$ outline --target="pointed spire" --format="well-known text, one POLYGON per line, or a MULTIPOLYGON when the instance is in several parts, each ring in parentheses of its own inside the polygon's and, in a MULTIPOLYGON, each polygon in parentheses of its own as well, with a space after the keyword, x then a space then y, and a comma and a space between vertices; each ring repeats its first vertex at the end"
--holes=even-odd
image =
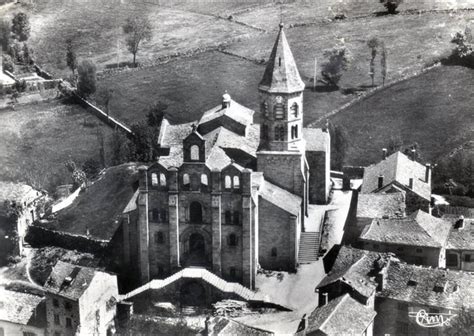
POLYGON ((303 91, 305 86, 301 78, 285 35, 283 22, 279 24, 280 29, 265 70, 264 75, 259 85, 259 89, 264 91, 276 93, 291 93, 303 91))

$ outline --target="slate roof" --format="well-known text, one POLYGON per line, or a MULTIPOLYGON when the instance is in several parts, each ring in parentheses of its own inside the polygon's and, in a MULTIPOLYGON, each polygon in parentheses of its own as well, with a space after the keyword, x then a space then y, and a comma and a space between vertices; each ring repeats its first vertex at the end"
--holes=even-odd
POLYGON ((396 192, 394 193, 358 194, 357 211, 357 217, 374 218, 381 218, 385 216, 392 217, 397 217, 399 214, 404 216, 406 207, 405 200, 405 196, 404 192, 396 192))
POLYGON ((306 142, 306 151, 319 151, 326 152, 330 143, 330 137, 328 132, 324 132, 322 128, 303 128, 303 137, 306 142))
POLYGON ((445 245, 451 227, 450 223, 442 219, 430 215, 420 210, 418 210, 406 218, 374 219, 370 225, 366 226, 360 237, 361 239, 383 243, 389 243, 405 245, 417 246, 436 247, 440 248, 445 245))
POLYGON ((271 53, 262 79, 259 85, 259 89, 264 91, 278 93, 276 92, 286 93, 299 92, 304 90, 305 86, 301 78, 284 32, 283 25, 280 25, 280 29, 271 53))
POLYGON ((175 167, 179 167, 183 162, 183 140, 192 133, 192 125, 197 123, 194 120, 194 122, 172 125, 167 122, 166 121, 167 125, 161 129, 160 136, 160 142, 161 147, 169 148, 170 152, 168 156, 161 156, 157 161, 166 168, 175 167))
POLYGON ((365 168, 361 193, 370 193, 378 191, 378 176, 384 175, 383 188, 388 185, 395 182, 406 188, 408 188, 410 178, 413 178, 413 191, 420 196, 427 200, 431 200, 431 188, 430 184, 425 182, 425 177, 426 167, 418 162, 412 160, 402 153, 400 152, 396 152, 385 159, 375 164, 365 168))
POLYGON ((262 198, 283 210, 297 217, 301 210, 301 205, 302 199, 298 196, 291 193, 271 183, 266 180, 260 185, 259 194, 262 198))
POLYGON ((57 212, 55 219, 49 220, 40 220, 33 224, 47 229, 80 236, 86 236, 89 229, 89 238, 98 241, 109 242, 112 238, 119 227, 121 223, 120 219, 123 212, 136 190, 138 179, 138 163, 129 163, 108 168, 91 186, 81 192, 71 205, 57 212))
POLYGON ((342 246, 331 270, 322 280, 317 286, 317 288, 322 288, 337 281, 341 281, 349 285, 355 290, 366 297, 369 297, 376 289, 377 285, 373 279, 376 273, 381 270, 383 266, 389 260, 389 255, 384 253, 379 253, 357 249, 347 246, 342 246))
POLYGON ((235 121, 243 125, 247 126, 253 122, 253 117, 254 111, 242 105, 231 99, 228 107, 223 108, 221 104, 205 112, 204 113, 199 121, 198 126, 219 118, 223 116, 226 116, 235 121))
POLYGON ((256 335, 254 336, 274 335, 274 333, 261 329, 249 326, 242 323, 236 321, 221 317, 214 317, 211 321, 212 325, 212 329, 209 333, 209 335, 244 335, 249 336, 256 335))
POLYGON ((376 315, 374 309, 369 306, 364 305, 358 302, 347 294, 346 294, 328 302, 329 303, 325 305, 317 308, 312 312, 308 319, 307 333, 313 332, 318 330, 322 332, 326 335, 359 335, 363 333, 373 321, 376 315))
POLYGON ((466 272, 461 272, 436 268, 432 268, 412 265, 396 260, 391 260, 387 270, 387 278, 382 291, 377 293, 378 296, 411 303, 414 305, 425 305, 450 309, 457 309, 463 305, 468 309, 474 308, 474 275, 466 272), (441 286, 441 290, 435 290, 435 286, 441 286), (408 280, 412 280, 409 286, 408 280))
POLYGON ((58 261, 54 267, 45 283, 44 287, 46 291, 74 300, 78 300, 88 288, 94 277, 99 271, 92 268, 74 265, 66 262, 58 261))
POLYGON ((446 246, 446 249, 459 250, 474 250, 474 219, 470 218, 470 219, 464 218, 464 228, 455 228, 455 223, 459 220, 459 216, 446 216, 446 215, 442 217, 444 219, 452 224, 449 234, 446 246))
POLYGON ((17 324, 26 325, 30 324, 34 318, 35 311, 45 298, 31 294, 12 291, 0 288, 0 321, 6 321, 17 324))

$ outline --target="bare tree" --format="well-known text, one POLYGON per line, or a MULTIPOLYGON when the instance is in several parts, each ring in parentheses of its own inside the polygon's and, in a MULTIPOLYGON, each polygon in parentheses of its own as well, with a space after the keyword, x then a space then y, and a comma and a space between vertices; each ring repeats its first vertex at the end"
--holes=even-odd
POLYGON ((151 39, 152 35, 152 27, 148 17, 144 16, 138 16, 134 17, 129 17, 123 27, 123 31, 126 36, 125 40, 129 51, 133 54, 133 66, 136 67, 136 56, 139 50, 140 45, 142 41, 147 41, 151 39))
POLYGON ((387 74, 387 51, 384 43, 382 43, 381 46, 382 49, 381 54, 381 61, 380 59, 381 65, 381 70, 382 80, 382 84, 385 85, 385 82, 387 74))
POLYGON ((66 62, 67 66, 71 69, 73 77, 75 74, 75 69, 76 71, 78 65, 76 53, 74 48, 72 39, 67 39, 66 42, 66 62))

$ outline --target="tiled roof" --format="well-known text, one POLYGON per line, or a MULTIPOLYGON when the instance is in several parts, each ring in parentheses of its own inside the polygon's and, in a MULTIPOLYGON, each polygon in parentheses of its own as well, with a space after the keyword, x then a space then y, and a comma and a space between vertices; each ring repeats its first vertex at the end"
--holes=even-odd
POLYGON ((358 194, 357 211, 357 217, 374 218, 381 218, 385 216, 392 217, 397 217, 399 214, 404 216, 406 207, 405 202, 405 196, 404 192, 396 192, 394 193, 358 194))
POLYGON ((334 282, 341 281, 349 285, 358 292, 368 298, 375 290, 377 286, 372 277, 379 271, 380 271, 389 258, 389 255, 384 253, 379 253, 357 249, 347 246, 342 246, 331 270, 323 280, 318 284, 317 288, 322 288, 334 282))
POLYGON ((324 132, 322 128, 303 128, 303 137, 306 142, 306 151, 326 151, 330 143, 330 137, 328 132, 324 132))
POLYGON ((257 336, 274 335, 274 333, 264 330, 258 328, 252 327, 236 321, 221 317, 213 317, 210 322, 212 327, 208 335, 241 335, 250 336, 254 335, 257 336))
POLYGON ((303 91, 305 86, 301 78, 284 32, 282 24, 280 30, 270 56, 262 79, 259 85, 259 89, 270 92, 281 93, 290 93, 303 91))
POLYGON ((128 163, 117 166, 107 168, 96 181, 85 190, 81 192, 71 205, 57 212, 56 219, 48 220, 42 220, 35 222, 35 225, 51 230, 63 232, 74 235, 86 236, 89 231, 88 238, 93 240, 109 242, 112 238, 119 227, 121 223, 120 219, 124 210, 130 201, 135 192, 134 185, 138 180, 138 163, 128 163))
POLYGON ((474 250, 474 219, 470 218, 470 219, 467 218, 463 219, 464 224, 462 228, 455 227, 459 219, 459 216, 446 216, 446 215, 442 218, 452 223, 450 232, 449 233, 448 240, 446 245, 446 249, 461 250, 474 250))
POLYGON ((464 306, 468 309, 474 308, 474 275, 466 272, 462 272, 411 265, 392 259, 387 269, 387 278, 381 292, 377 293, 377 296, 411 303, 415 305, 426 305, 450 309, 454 309, 464 306), (441 285, 441 288, 434 288, 441 285))
POLYGON ((176 125, 172 125, 168 124, 165 128, 161 128, 164 134, 160 134, 160 146, 166 148, 170 148, 170 152, 168 156, 161 156, 157 161, 166 168, 175 167, 179 167, 183 162, 183 140, 193 131, 192 125, 197 123, 195 122, 185 123, 176 125))
POLYGON ((306 331, 308 333, 319 330, 326 335, 361 335, 365 331, 375 318, 376 313, 372 307, 361 304, 351 297, 348 293, 329 302, 325 305, 317 308, 313 311, 308 319, 308 327, 306 331))
POLYGON ((301 205, 302 199, 298 196, 291 193, 265 180, 260 187, 259 194, 262 198, 283 210, 297 217, 301 210, 301 205))
POLYGON ((40 304, 45 299, 42 297, 30 294, 12 291, 0 288, 0 321, 5 321, 17 324, 25 325, 29 324, 34 317, 35 311, 40 304))
POLYGON ((52 270, 50 275, 45 284, 45 290, 52 293, 66 297, 73 300, 78 300, 88 288, 94 277, 98 271, 92 268, 74 265, 66 262, 58 261, 52 270))
POLYGON ((418 162, 412 160, 402 153, 400 152, 396 152, 385 159, 375 164, 365 168, 361 193, 370 193, 378 191, 378 180, 379 176, 383 176, 383 186, 382 188, 395 182, 407 188, 409 185, 409 179, 413 177, 413 186, 412 190, 417 194, 425 199, 430 200, 431 194, 430 184, 425 182, 425 177, 426 167, 418 162))
POLYGON ((199 121, 199 125, 202 125, 212 120, 218 119, 223 116, 226 116, 235 121, 243 125, 247 126, 253 122, 253 117, 254 111, 240 104, 233 100, 231 100, 229 106, 224 109, 221 104, 205 112, 204 113, 199 121))
POLYGON ((384 243, 388 243, 417 246, 436 247, 441 247, 445 245, 451 227, 450 223, 442 219, 437 218, 419 210, 405 218, 379 219, 374 219, 371 224, 365 228, 361 235, 360 239, 384 243))

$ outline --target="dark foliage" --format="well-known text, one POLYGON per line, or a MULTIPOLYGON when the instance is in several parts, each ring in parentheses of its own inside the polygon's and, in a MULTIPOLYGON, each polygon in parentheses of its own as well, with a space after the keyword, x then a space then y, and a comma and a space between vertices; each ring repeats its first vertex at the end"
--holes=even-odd
POLYGON ((21 12, 19 13, 18 13, 13 17, 12 22, 11 30, 17 40, 21 42, 28 40, 30 33, 31 29, 28 16, 27 14, 21 12))

